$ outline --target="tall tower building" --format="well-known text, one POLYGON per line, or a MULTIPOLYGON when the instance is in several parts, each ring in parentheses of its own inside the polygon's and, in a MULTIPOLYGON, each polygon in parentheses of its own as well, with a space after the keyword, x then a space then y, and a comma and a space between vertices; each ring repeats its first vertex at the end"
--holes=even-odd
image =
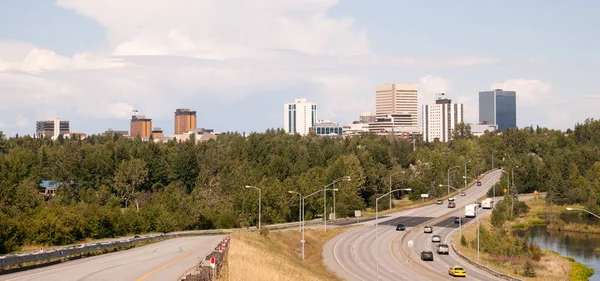
POLYGON ((501 89, 496 89, 492 91, 485 91, 479 92, 479 122, 482 124, 497 125, 499 131, 503 131, 509 128, 517 128, 516 115, 516 91, 504 91, 501 89))
POLYGON ((69 134, 70 130, 70 122, 65 120, 61 121, 59 118, 55 118, 51 120, 37 121, 36 124, 36 136, 41 137, 48 136, 56 139, 60 134, 64 135, 69 134))
POLYGON ((140 135, 138 136, 145 137, 150 137, 152 133, 152 119, 147 118, 146 119, 144 115, 133 115, 131 120, 130 129, 130 136, 134 137, 140 135))
POLYGON ((289 103, 284 104, 284 130, 288 133, 292 134, 297 133, 303 136, 307 135, 311 129, 317 121, 317 104, 315 103, 309 102, 305 99, 295 99, 295 102, 289 103))
POLYGON ((391 114, 394 115, 400 115, 404 118, 409 120, 408 126, 413 127, 418 127, 418 85, 414 84, 391 84, 388 83, 376 86, 376 117, 384 117, 391 114))
POLYGON ((425 142, 431 142, 437 139, 442 142, 446 142, 452 139, 452 134, 455 129, 457 124, 464 122, 463 118, 464 116, 463 104, 453 104, 450 99, 437 99, 435 105, 423 105, 423 138, 425 142))
POLYGON ((196 128, 197 126, 196 111, 190 111, 190 109, 176 109, 175 113, 174 122, 174 134, 179 135, 188 132, 192 129, 196 128))

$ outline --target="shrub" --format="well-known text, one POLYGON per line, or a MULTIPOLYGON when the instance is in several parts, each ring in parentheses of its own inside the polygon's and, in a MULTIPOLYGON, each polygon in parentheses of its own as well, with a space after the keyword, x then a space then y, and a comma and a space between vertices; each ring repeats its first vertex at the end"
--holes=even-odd
POLYGON ((572 281, 587 281, 589 277, 593 275, 594 274, 594 270, 578 262, 573 262, 571 265, 571 272, 570 270, 569 277, 570 275, 572 281))
POLYGON ((538 245, 534 243, 530 243, 529 246, 529 250, 532 260, 536 261, 540 261, 541 259, 542 254, 542 250, 538 245))
POLYGON ((261 227, 260 232, 259 230, 260 235, 262 235, 266 237, 269 235, 269 231, 268 227, 263 227, 265 226, 261 227))
POLYGON ((524 270, 523 275, 527 277, 536 277, 536 274, 534 269, 531 263, 532 262, 526 261, 524 266, 524 270))
POLYGON ((467 247, 468 244, 467 243, 466 239, 464 235, 461 235, 461 239, 460 242, 462 246, 467 247))

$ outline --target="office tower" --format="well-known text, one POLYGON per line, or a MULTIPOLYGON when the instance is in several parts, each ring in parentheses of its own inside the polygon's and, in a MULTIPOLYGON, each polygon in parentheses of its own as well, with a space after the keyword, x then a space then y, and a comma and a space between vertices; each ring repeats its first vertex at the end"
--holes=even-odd
POLYGON ((153 128, 151 134, 153 138, 160 138, 164 137, 164 136, 162 128, 158 127, 154 127, 156 128, 153 128))
POLYGON ((70 125, 69 121, 62 121, 58 118, 52 120, 36 121, 36 136, 41 137, 48 136, 53 138, 57 138, 60 134, 65 135, 69 134, 70 130, 70 125))
POLYGON ((499 131, 503 131, 509 128, 517 128, 516 115, 516 91, 504 91, 501 89, 496 89, 492 91, 485 91, 479 92, 479 123, 482 124, 497 125, 499 131))
POLYGON ((389 115, 394 115, 409 120, 407 126, 412 127, 418 127, 418 85, 414 84, 391 84, 388 83, 376 86, 376 117, 385 117, 389 115))
POLYGON ((317 104, 315 103, 309 102, 305 99, 295 99, 295 102, 289 103, 284 104, 284 130, 288 133, 292 134, 297 133, 303 136, 307 135, 309 133, 310 129, 317 121, 317 104))
POLYGON ((145 137, 150 137, 152 132, 152 119, 145 118, 145 116, 143 115, 133 115, 131 120, 130 129, 130 136, 134 137, 140 135, 138 136, 145 137))
POLYGON ((442 142, 446 142, 452 139, 453 132, 457 124, 464 122, 463 119, 463 104, 453 104, 450 99, 442 98, 438 98, 435 105, 423 105, 423 138, 425 142, 431 142, 437 139, 442 142))
POLYGON ((176 109, 175 113, 174 122, 174 134, 177 135, 185 133, 197 127, 196 111, 190 111, 190 109, 176 109))

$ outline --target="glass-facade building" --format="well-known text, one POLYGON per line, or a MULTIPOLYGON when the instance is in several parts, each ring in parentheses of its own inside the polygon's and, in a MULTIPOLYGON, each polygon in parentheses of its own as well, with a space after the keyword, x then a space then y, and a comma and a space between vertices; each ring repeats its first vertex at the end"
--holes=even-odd
POLYGON ((318 122, 309 129, 317 135, 326 136, 342 135, 343 131, 343 127, 338 125, 339 124, 329 121, 321 121, 319 122, 318 122))
POLYGON ((485 91, 479 92, 479 123, 482 124, 497 125, 499 131, 504 131, 510 128, 517 128, 516 117, 516 91, 504 91, 501 89, 496 89, 492 91, 485 91))

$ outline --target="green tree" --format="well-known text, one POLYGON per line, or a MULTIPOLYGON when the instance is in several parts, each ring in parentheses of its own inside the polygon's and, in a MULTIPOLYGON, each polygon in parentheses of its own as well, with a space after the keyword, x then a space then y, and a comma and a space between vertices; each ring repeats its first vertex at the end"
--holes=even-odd
POLYGON ((133 159, 131 160, 124 160, 119 166, 115 174, 115 185, 117 193, 119 197, 125 199, 126 204, 133 199, 136 205, 136 210, 139 210, 139 203, 136 196, 136 192, 141 185, 147 180, 148 172, 145 162, 140 159, 133 159))

